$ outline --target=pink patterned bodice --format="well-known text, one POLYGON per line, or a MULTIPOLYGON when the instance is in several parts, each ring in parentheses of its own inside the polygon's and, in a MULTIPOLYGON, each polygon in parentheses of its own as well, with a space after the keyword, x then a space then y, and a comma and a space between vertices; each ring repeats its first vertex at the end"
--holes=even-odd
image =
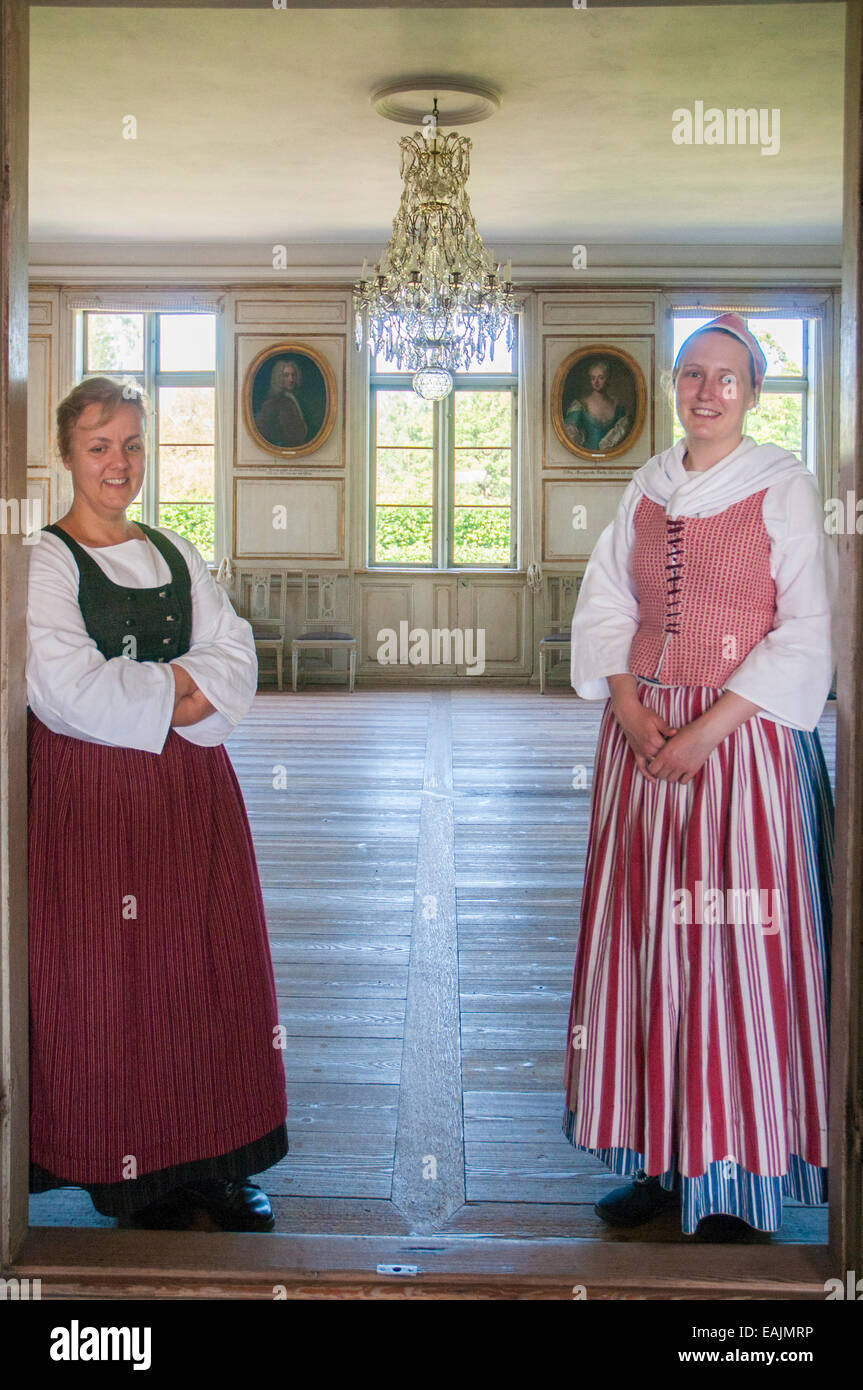
POLYGON ((713 516, 668 518, 662 506, 643 496, 636 509, 634 519, 633 574, 639 600, 640 624, 630 648, 629 673, 659 679, 661 683, 721 687, 747 654, 773 628, 776 587, 770 573, 770 539, 761 514, 765 488, 713 516))

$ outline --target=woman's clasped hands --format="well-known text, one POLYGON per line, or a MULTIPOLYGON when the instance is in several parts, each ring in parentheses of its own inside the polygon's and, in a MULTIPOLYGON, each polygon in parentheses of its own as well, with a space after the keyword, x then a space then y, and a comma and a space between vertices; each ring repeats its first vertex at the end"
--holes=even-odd
POLYGON ((706 721, 697 720, 679 729, 672 726, 656 711, 642 704, 634 689, 625 687, 612 691, 612 705, 615 716, 635 757, 639 772, 652 783, 661 780, 689 783, 703 765, 722 737, 717 738, 706 721))
POLYGON ((197 723, 215 712, 215 707, 207 700, 185 668, 175 663, 171 663, 175 686, 175 699, 171 727, 187 727, 197 723))

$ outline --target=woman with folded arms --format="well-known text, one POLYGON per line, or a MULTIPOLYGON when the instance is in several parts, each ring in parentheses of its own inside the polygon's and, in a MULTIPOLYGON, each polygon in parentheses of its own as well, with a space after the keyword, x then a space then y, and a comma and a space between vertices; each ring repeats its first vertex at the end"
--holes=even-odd
POLYGON ((676 407, 686 437, 636 471, 587 565, 572 627, 572 684, 582 698, 607 698, 600 725, 592 788, 588 846, 567 1044, 565 1132, 574 1146, 597 1155, 614 1173, 635 1179, 599 1200, 596 1213, 617 1226, 638 1226, 672 1204, 682 1212, 682 1231, 720 1240, 780 1228, 785 1196, 809 1205, 826 1201, 829 947, 834 803, 816 727, 833 679, 831 624, 836 588, 836 550, 826 533, 818 481, 794 455, 741 434, 745 413, 756 403, 767 365, 759 345, 740 317, 726 313, 689 335, 674 363, 676 407))
POLYGON ((269 1230, 274 1224, 269 1198, 249 1177, 278 1162, 287 1150, 285 1087, 271 959, 259 879, 244 802, 223 742, 250 707, 256 688, 257 663, 251 629, 235 612, 193 545, 174 531, 132 523, 125 514, 143 483, 146 406, 137 388, 101 376, 80 383, 57 408, 58 446, 74 487, 73 505, 60 521, 44 528, 30 554, 27 667, 30 798, 31 1192, 69 1184, 87 1188, 98 1211, 146 1227, 186 1227, 202 1209, 224 1230, 269 1230))

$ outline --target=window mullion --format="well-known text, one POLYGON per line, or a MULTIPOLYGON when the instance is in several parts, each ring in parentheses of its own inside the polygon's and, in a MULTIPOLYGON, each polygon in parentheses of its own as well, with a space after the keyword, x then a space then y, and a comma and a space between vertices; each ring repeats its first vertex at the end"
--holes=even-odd
MULTIPOLYGON (((510 508, 510 566, 516 569, 518 562, 518 540, 520 524, 520 515, 518 487, 518 471, 517 467, 519 430, 518 411, 518 396, 516 388, 511 388, 510 413, 510 508)), ((532 537, 527 542, 529 548, 532 537)))
POLYGON ((815 433, 810 429, 810 416, 811 406, 814 396, 810 386, 813 381, 811 356, 812 342, 810 332, 810 322, 804 318, 802 323, 803 341, 803 371, 805 375, 805 383, 801 413, 801 433, 802 461, 817 474, 818 460, 810 455, 810 440, 815 433))
POLYGON ((157 376, 158 351, 157 334, 158 315, 154 312, 144 315, 145 337, 144 379, 145 390, 151 402, 151 408, 148 433, 149 437, 148 462, 142 498, 142 514, 146 524, 157 527, 159 523, 159 459, 158 448, 159 426, 157 376))
POLYGON ((454 447, 454 391, 436 405, 436 414, 440 426, 439 461, 439 485, 436 491, 439 500, 437 534, 439 541, 437 568, 452 568, 454 561, 453 529, 454 519, 452 503, 453 497, 454 447))
POLYGON ((442 527, 443 501, 442 496, 443 474, 441 449, 443 433, 441 416, 443 405, 440 401, 432 403, 432 448, 433 468, 432 491, 432 545, 431 568, 436 571, 445 565, 444 552, 442 548, 443 534, 442 527))
POLYGON ((371 567, 377 564, 376 544, 377 538, 377 485, 378 465, 377 430, 378 388, 372 384, 369 417, 369 457, 371 462, 368 497, 369 501, 368 512, 368 525, 366 538, 367 554, 367 564, 371 567))

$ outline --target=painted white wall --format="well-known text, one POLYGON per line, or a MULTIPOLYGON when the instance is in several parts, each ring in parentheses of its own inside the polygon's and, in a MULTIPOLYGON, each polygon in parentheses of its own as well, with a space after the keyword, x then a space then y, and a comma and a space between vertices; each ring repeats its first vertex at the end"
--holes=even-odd
MULTIPOLYGON (((516 571, 370 570, 367 565, 368 472, 367 355, 354 348, 349 284, 221 285, 217 366, 217 560, 228 555, 235 570, 235 601, 245 605, 255 576, 283 576, 274 618, 283 604, 287 643, 304 628, 302 572, 331 570, 345 575, 344 602, 359 643, 358 675, 385 680, 429 681, 459 677, 454 668, 377 665, 378 632, 406 620, 412 628, 484 628, 486 636, 486 676, 521 682, 537 678, 537 642, 553 625, 565 627, 576 597, 576 580, 634 469, 671 442, 671 407, 660 386, 661 371, 671 365, 671 301, 706 292, 696 284, 687 293, 660 280, 652 286, 599 285, 540 287, 523 290, 526 377, 520 388, 519 565, 516 571), (620 346, 639 363, 647 383, 647 412, 643 432, 628 453, 600 467, 578 459, 563 447, 550 426, 550 394, 555 371, 568 352, 593 343, 620 346), (252 439, 242 418, 241 393, 248 364, 263 347, 288 340, 310 343, 327 358, 336 380, 337 410, 333 430, 320 451, 290 461, 266 453, 252 439), (540 563, 546 580, 538 594, 527 586, 525 570, 532 561, 540 563), (287 532, 272 529, 272 506, 286 504, 291 519, 287 532), (570 521, 574 503, 587 506, 588 529, 575 532, 570 521)), ((27 475, 33 491, 45 496, 45 521, 63 514, 70 501, 68 475, 53 453, 53 410, 76 379, 76 316, 60 286, 34 284, 31 292, 30 433, 27 475)), ((835 415, 836 290, 824 286, 807 291, 797 284, 793 297, 826 303, 824 382, 826 409, 817 463, 825 496, 836 490, 832 428, 835 415)), ((736 288, 733 299, 765 297, 763 274, 751 267, 744 286, 736 288)), ((122 289, 95 280, 107 299, 122 289)))

